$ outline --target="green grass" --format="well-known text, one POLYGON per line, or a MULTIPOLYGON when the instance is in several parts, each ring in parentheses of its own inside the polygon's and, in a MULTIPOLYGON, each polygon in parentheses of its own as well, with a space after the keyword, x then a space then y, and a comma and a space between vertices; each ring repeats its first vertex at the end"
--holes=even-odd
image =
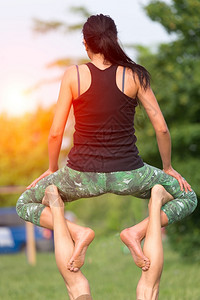
MULTIPOLYGON (((83 272, 89 280, 94 300, 132 300, 136 299, 135 292, 138 280, 140 276, 140 271, 134 264, 130 255, 125 253, 125 249, 119 239, 119 235, 113 235, 108 237, 100 237, 96 238, 88 250, 85 266, 82 268, 83 272)), ((0 287, 0 291, 1 299, 10 300, 64 300, 68 299, 67 293, 62 279, 57 270, 53 253, 37 254, 37 263, 36 267, 32 267, 27 264, 26 258, 24 252, 16 255, 4 255, 0 256, 0 268, 1 272, 0 287)), ((200 270, 197 264, 188 263, 179 257, 179 255, 171 250, 166 242, 164 245, 165 259, 164 269, 160 289, 160 300, 200 300, 200 270)))

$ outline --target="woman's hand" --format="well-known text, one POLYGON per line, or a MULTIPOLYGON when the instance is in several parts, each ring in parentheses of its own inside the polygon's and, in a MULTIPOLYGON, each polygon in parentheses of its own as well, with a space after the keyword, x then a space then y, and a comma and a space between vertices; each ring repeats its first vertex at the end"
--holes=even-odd
POLYGON ((35 186, 37 183, 38 182, 42 179, 52 174, 53 173, 55 172, 53 172, 48 169, 47 171, 46 171, 40 176, 31 183, 26 189, 29 189, 35 186))
POLYGON ((186 193, 189 191, 192 191, 190 184, 176 171, 171 167, 167 169, 168 170, 163 169, 164 172, 169 175, 177 179, 179 183, 181 190, 182 192, 184 188, 186 193))

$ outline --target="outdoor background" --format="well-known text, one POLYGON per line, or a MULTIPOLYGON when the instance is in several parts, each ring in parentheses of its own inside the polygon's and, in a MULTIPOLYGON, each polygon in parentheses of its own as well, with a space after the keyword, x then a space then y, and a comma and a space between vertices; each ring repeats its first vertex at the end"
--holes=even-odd
MULTIPOLYGON (((67 65, 88 61, 82 43, 81 27, 90 14, 104 13, 110 15, 116 21, 120 40, 125 50, 133 60, 145 66, 151 74, 152 86, 169 127, 172 139, 172 164, 189 182, 200 198, 200 160, 199 156, 200 140, 200 0, 144 1, 104 1, 80 0, 74 1, 54 0, 8 0, 0 4, 0 66, 0 206, 15 206, 19 193, 14 192, 19 188, 22 190, 48 168, 47 139, 59 90, 60 81, 67 65)), ((119 233, 123 228, 133 225, 143 219, 147 213, 147 202, 130 196, 122 197, 109 194, 97 198, 80 200, 66 205, 66 209, 74 212, 77 217, 78 223, 92 227, 96 233, 96 239, 90 247, 84 270, 91 284, 94 299, 135 299, 135 288, 141 272, 134 266, 130 255, 120 242, 119 233)), ((200 205, 194 213, 182 221, 167 228, 164 242, 165 252, 165 265, 161 287, 161 300, 200 299, 200 290, 198 286, 200 278, 199 264, 200 260, 200 205)), ((4 299, 67 299, 66 291, 55 265, 53 254, 38 254, 36 268, 27 265, 24 253, 13 256, 0 255, 0 269, 4 272, 0 292, 4 299)), ((137 146, 144 161, 162 169, 153 129, 142 107, 138 107, 135 124, 138 138, 137 146)), ((68 153, 72 145, 74 119, 71 111, 65 132, 60 159, 60 168, 66 163, 68 153)))

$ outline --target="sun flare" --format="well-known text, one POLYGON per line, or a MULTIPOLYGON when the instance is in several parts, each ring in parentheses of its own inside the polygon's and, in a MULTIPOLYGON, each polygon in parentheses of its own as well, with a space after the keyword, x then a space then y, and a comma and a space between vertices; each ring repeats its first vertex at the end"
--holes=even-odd
POLYGON ((4 90, 3 95, 1 106, 1 110, 5 111, 9 114, 14 116, 18 116, 23 114, 29 110, 30 106, 29 100, 27 96, 25 95, 24 88, 18 84, 11 84, 7 86, 6 86, 4 90))

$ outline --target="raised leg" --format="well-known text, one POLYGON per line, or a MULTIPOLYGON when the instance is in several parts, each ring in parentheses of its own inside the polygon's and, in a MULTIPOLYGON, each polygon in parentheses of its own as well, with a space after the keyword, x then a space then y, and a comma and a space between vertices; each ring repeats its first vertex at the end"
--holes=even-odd
POLYGON ((163 252, 161 230, 161 217, 160 212, 162 205, 174 198, 160 185, 156 185, 152 188, 151 195, 149 206, 149 220, 143 250, 145 256, 149 257, 151 263, 149 269, 145 272, 143 271, 137 287, 137 300, 157 300, 159 292, 159 285, 162 272, 163 264, 163 252))
POLYGON ((76 299, 81 296, 86 295, 90 298, 87 299, 92 299, 90 295, 90 290, 89 285, 87 280, 81 272, 80 270, 75 273, 68 270, 66 262, 70 259, 74 251, 74 244, 73 242, 67 226, 66 221, 64 217, 64 204, 59 194, 57 189, 55 185, 51 185, 46 188, 44 200, 45 204, 49 206, 51 210, 52 216, 54 233, 55 251, 55 256, 57 265, 60 272, 65 282, 69 295, 71 299, 76 299))
MULTIPOLYGON (((145 238, 148 225, 149 221, 149 216, 142 221, 134 226, 125 229, 121 232, 120 236, 122 241, 129 249, 136 265, 144 271, 149 269, 150 265, 150 261, 148 257, 145 256, 142 250, 141 245, 142 240, 145 238)), ((168 219, 166 215, 163 211, 160 211, 161 221, 161 226, 164 227, 168 225, 168 219)))
MULTIPOLYGON (((80 226, 65 219, 66 225, 67 226, 73 241, 74 241, 74 251, 72 256, 68 263, 68 270, 76 272, 83 266, 85 258, 86 252, 86 251, 88 247, 93 240, 95 236, 95 234, 93 230, 87 227, 80 226)), ((40 219, 40 224, 41 226, 46 228, 53 229, 53 221, 52 212, 50 208, 51 207, 46 206, 46 207, 42 212, 40 219)))
MULTIPOLYGON (((142 198, 146 198, 150 197, 150 192, 152 187, 158 184, 162 185, 168 193, 174 197, 174 200, 171 201, 162 206, 161 215, 161 226, 163 227, 173 223, 173 222, 181 220, 193 212, 197 205, 197 198, 193 190, 187 193, 185 191, 181 191, 179 183, 175 178, 165 173, 161 170, 146 164, 144 167, 137 170, 130 174, 129 183, 130 194, 134 196, 134 189, 136 192, 136 197, 140 197, 140 193, 142 198), (140 187, 138 192, 138 186, 140 187)), ((121 237, 122 241, 126 244, 130 251, 137 266, 144 270, 148 270, 149 263, 148 258, 143 254, 141 246, 141 242, 145 237, 148 224, 150 218, 147 218, 135 226, 126 229, 121 232, 121 237)), ((126 181, 128 176, 126 175, 126 181)), ((121 186, 119 181, 119 186, 121 186)))
MULTIPOLYGON (((99 188, 94 185, 97 181, 96 174, 91 175, 89 174, 73 170, 66 166, 54 173, 40 180, 35 187, 26 190, 19 198, 17 202, 16 209, 19 216, 23 219, 32 223, 46 228, 53 229, 53 222, 51 209, 41 203, 44 196, 45 189, 50 185, 54 185, 57 186, 62 198, 68 201, 75 199, 83 198, 93 194, 96 195, 99 193, 99 188), (84 183, 82 183, 80 188, 80 177, 84 183), (79 185, 77 185, 77 178, 79 185)), ((69 267, 71 271, 77 271, 84 263, 85 255, 87 248, 94 238, 94 231, 89 228, 79 226, 66 220, 67 225, 75 245, 73 256, 68 267, 69 267)))

